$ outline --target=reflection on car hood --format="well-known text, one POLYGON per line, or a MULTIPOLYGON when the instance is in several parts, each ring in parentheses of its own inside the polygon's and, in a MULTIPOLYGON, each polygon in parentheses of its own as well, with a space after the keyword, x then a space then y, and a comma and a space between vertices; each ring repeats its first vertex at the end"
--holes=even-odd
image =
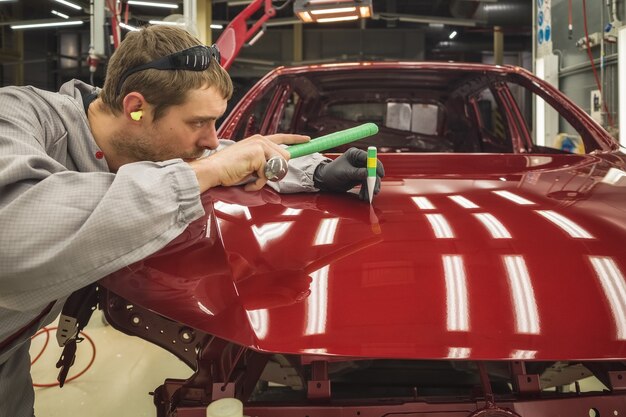
POLYGON ((387 173, 380 193, 370 205, 357 199, 357 195, 319 194, 279 195, 268 188, 251 194, 240 188, 216 188, 202 195, 208 217, 191 225, 185 234, 155 256, 104 279, 103 284, 125 298, 182 323, 259 350, 272 352, 400 358, 547 359, 626 358, 626 173, 617 165, 597 156, 449 155, 403 155, 381 155, 387 173))

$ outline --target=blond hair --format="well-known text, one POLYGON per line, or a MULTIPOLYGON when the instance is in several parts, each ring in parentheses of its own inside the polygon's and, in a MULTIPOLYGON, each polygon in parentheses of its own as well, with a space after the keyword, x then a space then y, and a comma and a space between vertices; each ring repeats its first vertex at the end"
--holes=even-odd
POLYGON ((142 94, 149 104, 154 105, 154 120, 160 118, 170 106, 181 104, 185 102, 187 92, 204 86, 213 87, 227 100, 231 98, 233 91, 232 82, 227 72, 213 59, 205 71, 147 69, 130 74, 123 82, 119 92, 117 91, 120 79, 127 70, 197 45, 201 45, 200 41, 182 28, 159 25, 145 27, 138 31, 128 33, 109 61, 104 84, 100 96, 104 103, 115 115, 123 111, 123 98, 129 93, 134 91, 142 94))

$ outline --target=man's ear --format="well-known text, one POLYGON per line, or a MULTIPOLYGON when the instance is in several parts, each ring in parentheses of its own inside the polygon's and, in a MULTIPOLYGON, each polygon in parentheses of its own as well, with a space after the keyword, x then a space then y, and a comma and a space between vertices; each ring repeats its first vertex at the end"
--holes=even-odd
POLYGON ((123 112, 125 117, 135 122, 139 121, 143 118, 147 106, 147 102, 141 93, 135 92, 131 92, 126 95, 123 100, 123 112))

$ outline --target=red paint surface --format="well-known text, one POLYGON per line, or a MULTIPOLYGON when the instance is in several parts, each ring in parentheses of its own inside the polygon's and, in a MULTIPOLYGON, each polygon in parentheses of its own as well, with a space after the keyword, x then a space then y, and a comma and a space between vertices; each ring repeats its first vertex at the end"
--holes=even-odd
POLYGON ((626 195, 623 179, 614 185, 605 181, 625 160, 624 156, 530 155, 388 154, 380 156, 387 174, 372 207, 352 195, 309 194, 279 195, 268 189, 249 194, 241 188, 217 188, 203 194, 207 218, 197 222, 165 250, 135 266, 108 277, 103 283, 117 294, 179 322, 262 351, 304 354, 328 354, 366 357, 432 359, 450 358, 499 359, 518 357, 528 359, 602 359, 626 357, 626 297, 621 292, 626 286, 626 195), (554 211, 591 235, 590 239, 575 238, 537 212, 554 211), (497 240, 478 219, 477 213, 491 214, 512 237, 497 240), (439 214, 448 222, 454 238, 437 238, 427 214, 439 214), (322 223, 336 218, 336 230, 329 244, 315 244, 322 223), (506 190, 534 203, 521 206, 493 192, 506 190), (449 197, 459 194, 480 207, 465 209, 449 197), (419 209, 412 197, 426 197, 435 209, 419 209), (506 266, 507 259, 526 265, 521 272, 511 272, 506 266), (614 267, 601 273, 593 265, 593 261, 614 267))

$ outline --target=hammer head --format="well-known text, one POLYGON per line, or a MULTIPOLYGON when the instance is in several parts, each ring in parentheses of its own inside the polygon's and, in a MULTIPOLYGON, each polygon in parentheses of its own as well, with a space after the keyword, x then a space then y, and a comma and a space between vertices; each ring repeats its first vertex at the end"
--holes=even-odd
POLYGON ((276 182, 284 178, 287 173, 288 169, 288 164, 286 160, 280 156, 273 156, 267 161, 264 169, 264 173, 268 180, 276 182))

